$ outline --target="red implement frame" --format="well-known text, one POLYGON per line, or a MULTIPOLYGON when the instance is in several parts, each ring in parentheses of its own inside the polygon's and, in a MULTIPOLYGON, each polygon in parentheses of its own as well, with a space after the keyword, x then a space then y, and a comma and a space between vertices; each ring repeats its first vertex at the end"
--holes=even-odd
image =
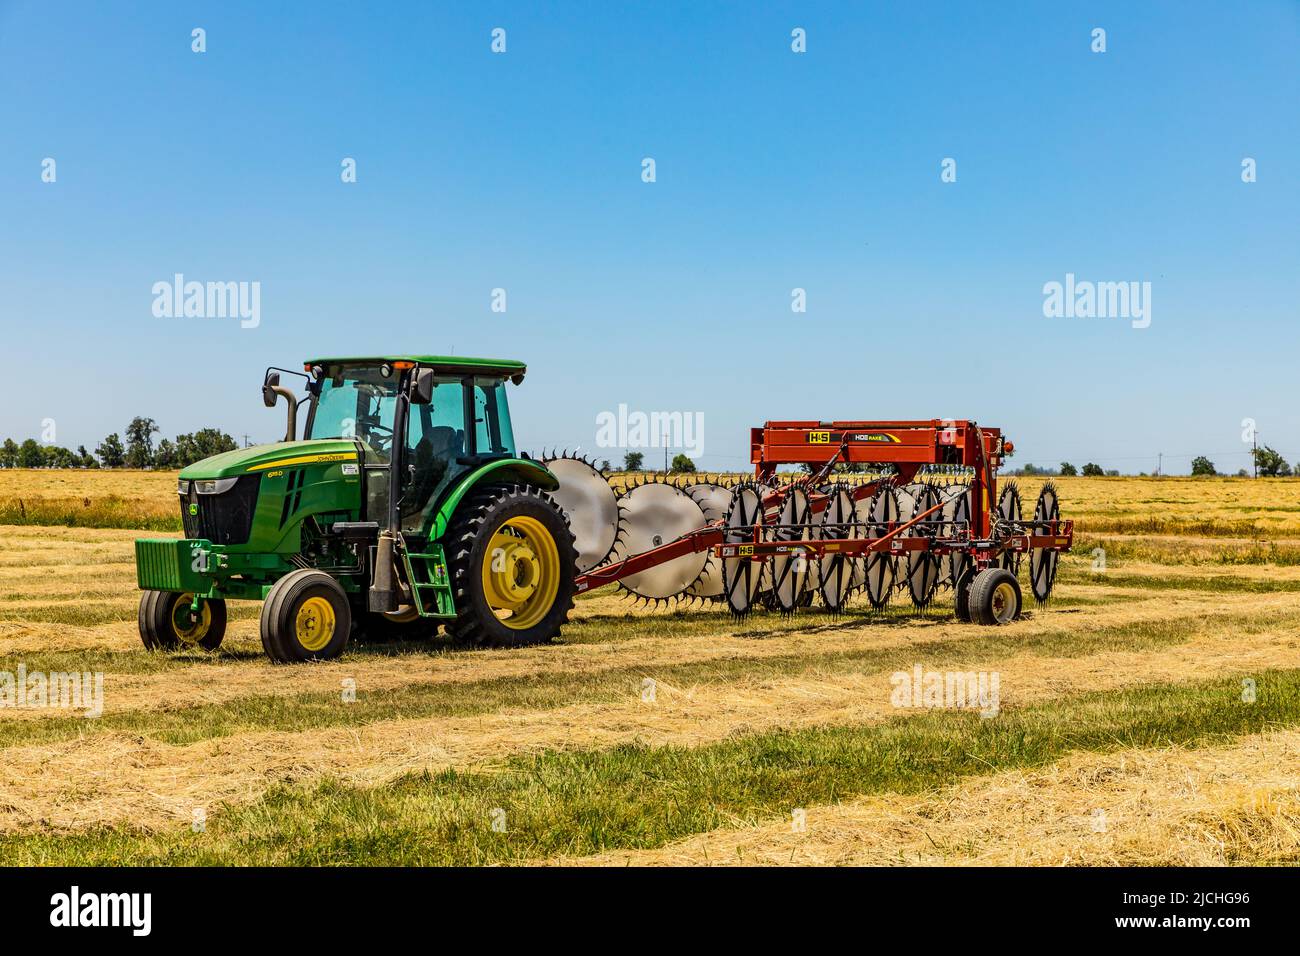
MULTIPOLYGON (((751 431, 751 457, 757 481, 773 485, 779 465, 806 465, 812 470, 788 483, 808 490, 813 515, 826 509, 829 498, 812 490, 824 482, 837 464, 891 465, 898 483, 910 482, 924 465, 946 465, 970 469, 971 517, 965 528, 950 528, 946 538, 937 533, 902 535, 912 528, 934 529, 940 522, 930 517, 942 504, 904 522, 888 524, 881 535, 844 539, 763 540, 763 531, 774 527, 766 518, 781 503, 782 491, 764 498, 765 522, 753 530, 751 542, 726 541, 720 521, 659 547, 577 576, 576 588, 579 593, 607 584, 690 553, 711 550, 720 557, 749 557, 758 562, 778 554, 803 554, 817 559, 828 554, 856 556, 879 551, 930 551, 940 555, 963 551, 971 556, 977 568, 987 568, 1003 551, 1069 550, 1072 545, 1072 520, 1052 520, 1039 527, 1027 519, 994 535, 993 504, 996 499, 996 470, 1013 447, 997 428, 981 428, 973 421, 936 419, 907 421, 771 421, 751 431)), ((879 480, 856 485, 851 492, 856 501, 874 496, 879 480)))

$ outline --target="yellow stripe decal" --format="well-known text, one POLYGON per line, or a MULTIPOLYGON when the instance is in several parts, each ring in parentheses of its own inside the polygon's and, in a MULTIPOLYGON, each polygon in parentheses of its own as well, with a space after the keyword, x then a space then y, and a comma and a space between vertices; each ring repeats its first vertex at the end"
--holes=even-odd
POLYGON ((310 455, 280 460, 252 466, 247 470, 252 471, 263 470, 271 468, 313 463, 354 461, 357 457, 355 453, 331 453, 325 454, 310 455))

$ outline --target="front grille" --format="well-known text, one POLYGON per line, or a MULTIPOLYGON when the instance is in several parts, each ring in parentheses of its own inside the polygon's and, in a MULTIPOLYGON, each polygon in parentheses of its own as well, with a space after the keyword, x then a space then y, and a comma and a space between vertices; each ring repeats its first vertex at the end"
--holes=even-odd
POLYGON ((221 494, 199 495, 192 481, 188 495, 180 497, 184 531, 187 538, 210 540, 213 544, 238 545, 248 542, 257 501, 261 474, 241 476, 232 488, 221 494), (197 504, 197 514, 192 514, 190 508, 197 504))

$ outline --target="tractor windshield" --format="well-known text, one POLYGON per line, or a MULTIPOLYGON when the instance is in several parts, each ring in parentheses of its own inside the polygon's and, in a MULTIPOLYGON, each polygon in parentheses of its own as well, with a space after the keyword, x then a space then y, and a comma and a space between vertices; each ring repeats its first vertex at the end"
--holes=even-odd
POLYGON ((381 460, 391 460, 395 409, 399 384, 397 376, 383 377, 378 368, 343 368, 324 380, 311 417, 309 438, 354 438, 364 442, 381 460))

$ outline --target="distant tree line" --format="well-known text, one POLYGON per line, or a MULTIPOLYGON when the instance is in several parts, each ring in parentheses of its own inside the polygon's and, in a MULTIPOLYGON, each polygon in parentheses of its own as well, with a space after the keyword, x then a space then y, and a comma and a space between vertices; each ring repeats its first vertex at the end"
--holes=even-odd
POLYGON ((178 435, 173 441, 163 437, 155 446, 154 437, 160 430, 152 418, 135 417, 125 429, 126 442, 115 432, 99 442, 92 455, 82 444, 75 452, 55 445, 43 445, 30 438, 19 444, 9 437, 0 446, 0 468, 96 468, 177 469, 218 453, 235 450, 238 446, 231 436, 215 428, 203 428, 193 433, 178 435))
MULTIPOLYGON (((1293 469, 1277 451, 1267 445, 1253 450, 1255 470, 1259 477, 1284 477, 1300 474, 1300 462, 1293 469)), ((1101 466, 1090 462, 1078 468, 1070 462, 1061 462, 1059 469, 1042 468, 1029 464, 1009 474, 1031 476, 1119 476, 1118 470, 1103 470, 1101 466)), ((1206 456, 1201 455, 1191 459, 1191 476, 1215 476, 1219 474, 1214 463, 1206 456)), ((1251 473, 1244 469, 1239 469, 1236 477, 1249 477, 1251 473)), ((1138 477, 1146 477, 1146 472, 1140 472, 1138 477)))

